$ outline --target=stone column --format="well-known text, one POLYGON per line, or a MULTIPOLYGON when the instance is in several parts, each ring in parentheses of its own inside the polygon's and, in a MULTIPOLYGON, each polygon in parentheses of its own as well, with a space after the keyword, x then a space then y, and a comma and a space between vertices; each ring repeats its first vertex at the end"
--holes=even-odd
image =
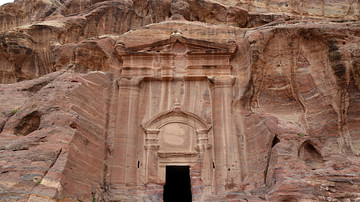
POLYGON ((122 78, 118 81, 119 87, 118 102, 119 100, 118 106, 115 135, 114 136, 114 144, 113 163, 111 171, 111 183, 117 185, 136 185, 137 181, 137 142, 140 127, 138 119, 139 102, 140 86, 142 79, 135 77, 130 78, 122 78))
POLYGON ((203 130, 198 130, 196 131, 197 135, 197 149, 199 153, 200 159, 201 172, 201 176, 204 188, 204 191, 208 193, 209 194, 211 194, 211 186, 212 166, 210 162, 210 157, 209 150, 211 146, 208 140, 208 136, 209 130, 207 130, 201 129, 203 130))
POLYGON ((146 167, 145 176, 146 182, 144 183, 156 183, 159 181, 158 176, 158 172, 157 153, 159 149, 158 139, 158 135, 160 131, 161 130, 155 129, 146 129, 145 132, 146 133, 144 149, 145 149, 145 169, 146 167))
POLYGON ((235 78, 231 76, 218 76, 209 78, 211 85, 212 107, 213 124, 215 167, 215 187, 216 193, 220 193, 224 191, 236 188, 240 177, 239 172, 239 155, 237 137, 236 129, 232 114, 233 86, 235 78))

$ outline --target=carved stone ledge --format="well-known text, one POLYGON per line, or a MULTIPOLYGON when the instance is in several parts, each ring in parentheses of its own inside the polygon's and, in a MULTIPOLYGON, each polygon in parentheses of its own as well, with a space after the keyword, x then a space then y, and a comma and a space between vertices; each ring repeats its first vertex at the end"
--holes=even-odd
POLYGON ((157 155, 162 158, 180 157, 194 157, 198 155, 198 153, 196 152, 157 152, 157 155))

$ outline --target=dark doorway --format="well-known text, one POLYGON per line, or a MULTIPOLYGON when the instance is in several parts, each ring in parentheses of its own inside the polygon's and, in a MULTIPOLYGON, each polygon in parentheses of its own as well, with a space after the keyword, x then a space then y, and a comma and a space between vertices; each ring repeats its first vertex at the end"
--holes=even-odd
POLYGON ((166 166, 166 183, 164 187, 164 194, 163 196, 164 202, 192 202, 191 189, 190 177, 189 170, 189 166, 166 166))

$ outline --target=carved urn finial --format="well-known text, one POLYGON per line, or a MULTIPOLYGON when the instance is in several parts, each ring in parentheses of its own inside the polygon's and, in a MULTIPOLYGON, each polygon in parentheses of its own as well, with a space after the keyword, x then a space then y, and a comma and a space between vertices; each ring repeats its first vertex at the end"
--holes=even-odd
POLYGON ((172 107, 172 110, 175 111, 180 111, 181 109, 181 104, 179 102, 177 98, 176 98, 172 107))

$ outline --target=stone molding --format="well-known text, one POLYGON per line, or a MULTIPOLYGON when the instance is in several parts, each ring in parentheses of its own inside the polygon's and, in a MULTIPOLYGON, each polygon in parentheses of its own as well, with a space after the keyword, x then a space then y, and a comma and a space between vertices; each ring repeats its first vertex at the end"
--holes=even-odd
POLYGON ((194 157, 199 154, 196 152, 157 152, 157 155, 162 158, 177 157, 194 157))

